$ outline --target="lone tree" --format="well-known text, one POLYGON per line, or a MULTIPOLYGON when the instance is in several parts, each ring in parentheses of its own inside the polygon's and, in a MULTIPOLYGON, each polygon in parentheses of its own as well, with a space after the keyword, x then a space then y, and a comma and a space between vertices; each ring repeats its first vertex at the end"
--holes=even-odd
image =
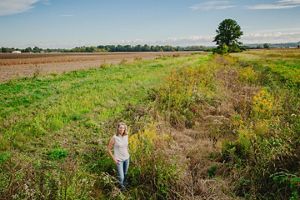
POLYGON ((217 34, 215 37, 213 42, 215 42, 218 46, 216 50, 217 53, 221 53, 221 54, 229 52, 239 52, 243 49, 241 47, 242 43, 237 40, 244 34, 241 30, 241 28, 235 20, 231 19, 224 19, 219 25, 217 31, 216 29, 217 34))
POLYGON ((268 49, 270 48, 270 44, 266 43, 264 43, 263 46, 263 48, 268 49))

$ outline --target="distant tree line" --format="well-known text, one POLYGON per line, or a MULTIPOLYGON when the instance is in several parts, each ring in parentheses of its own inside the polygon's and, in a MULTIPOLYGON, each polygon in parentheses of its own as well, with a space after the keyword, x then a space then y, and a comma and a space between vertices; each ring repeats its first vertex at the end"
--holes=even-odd
POLYGON ((292 42, 288 43, 277 43, 273 44, 269 43, 259 44, 253 44, 247 45, 246 49, 262 49, 279 48, 300 48, 300 42, 292 42))
POLYGON ((26 52, 28 53, 30 52, 35 53, 39 53, 45 50, 41 49, 43 48, 35 47, 28 47, 24 49, 17 48, 1 47, 0 49, 0 53, 10 53, 14 51, 20 51, 26 53, 26 52))
POLYGON ((10 53, 14 51, 20 51, 23 53, 36 53, 67 52, 91 52, 89 53, 98 52, 159 52, 192 51, 213 51, 237 52, 241 50, 250 49, 258 49, 281 48, 287 48, 291 47, 300 48, 300 42, 298 43, 294 43, 272 44, 266 43, 262 44, 248 45, 242 45, 238 46, 234 45, 230 48, 225 44, 220 45, 216 48, 203 46, 189 46, 185 47, 175 46, 177 47, 166 45, 162 46, 158 45, 134 45, 136 46, 128 45, 110 45, 88 46, 77 47, 70 49, 61 48, 53 49, 47 48, 45 49, 37 47, 28 47, 23 49, 19 48, 15 48, 3 47, 0 48, 0 53, 10 53), (234 48, 238 47, 238 49, 234 48))
POLYGON ((164 52, 185 51, 211 51, 212 49, 211 47, 199 46, 190 46, 184 47, 176 46, 176 47, 168 45, 161 46, 159 45, 150 45, 144 44, 146 45, 134 45, 136 46, 128 45, 107 45, 91 46, 87 46, 77 47, 70 49, 58 48, 60 49, 48 49, 50 48, 45 49, 37 47, 28 47, 23 49, 17 48, 10 48, 4 47, 0 48, 0 53, 10 53, 14 51, 20 51, 24 53, 39 53, 43 52, 47 53, 54 52, 104 52, 164 52))

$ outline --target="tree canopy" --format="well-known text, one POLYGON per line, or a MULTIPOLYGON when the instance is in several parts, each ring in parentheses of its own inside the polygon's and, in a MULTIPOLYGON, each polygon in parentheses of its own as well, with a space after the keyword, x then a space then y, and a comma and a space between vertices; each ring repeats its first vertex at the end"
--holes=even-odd
POLYGON ((218 46, 217 51, 220 53, 224 53, 225 49, 229 52, 237 52, 241 51, 241 47, 242 43, 238 41, 243 34, 241 30, 241 28, 235 20, 231 19, 224 19, 219 25, 217 31, 216 29, 217 34, 214 39, 214 41, 218 46))

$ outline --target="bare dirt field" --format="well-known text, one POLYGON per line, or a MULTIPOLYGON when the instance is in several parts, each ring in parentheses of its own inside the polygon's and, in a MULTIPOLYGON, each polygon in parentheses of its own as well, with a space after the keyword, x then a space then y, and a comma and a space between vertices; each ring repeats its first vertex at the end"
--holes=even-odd
POLYGON ((5 82, 12 79, 16 79, 24 77, 30 77, 36 74, 41 75, 56 73, 57 74, 70 71, 93 68, 99 67, 104 64, 117 64, 121 62, 130 62, 136 59, 153 59, 162 56, 177 56, 186 55, 194 52, 141 52, 143 53, 135 52, 130 52, 128 53, 79 53, 37 54, 0 54, 0 82, 5 82))

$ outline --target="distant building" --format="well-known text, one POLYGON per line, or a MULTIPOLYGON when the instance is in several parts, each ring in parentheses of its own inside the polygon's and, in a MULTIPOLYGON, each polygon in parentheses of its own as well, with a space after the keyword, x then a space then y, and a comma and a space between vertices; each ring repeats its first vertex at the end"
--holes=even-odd
POLYGON ((21 51, 12 51, 13 54, 21 54, 21 51))

